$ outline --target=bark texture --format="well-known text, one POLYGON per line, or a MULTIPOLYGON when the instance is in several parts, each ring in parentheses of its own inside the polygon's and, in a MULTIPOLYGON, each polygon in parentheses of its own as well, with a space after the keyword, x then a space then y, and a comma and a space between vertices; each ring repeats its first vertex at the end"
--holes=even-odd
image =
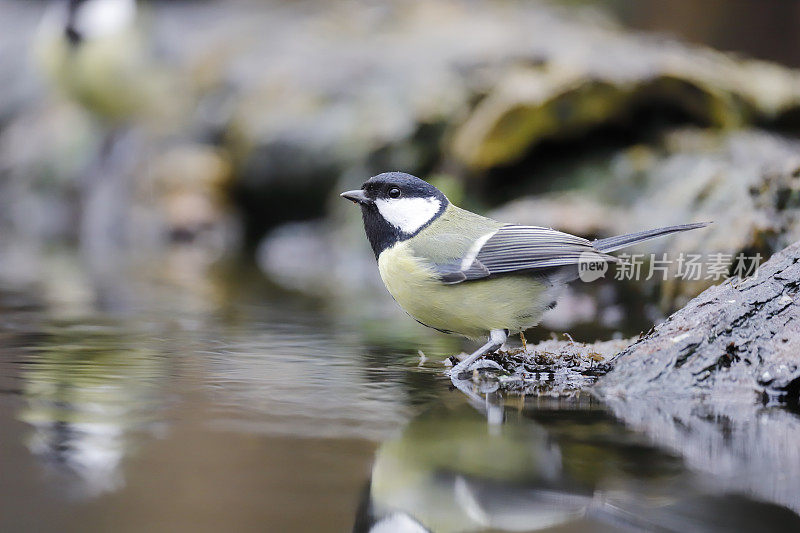
POLYGON ((760 396, 769 401, 774 400, 796 401, 800 390, 800 308, 797 303, 797 293, 800 288, 800 241, 774 256, 760 268, 757 276, 742 280, 732 278, 705 291, 614 358, 612 371, 598 380, 597 391, 604 397, 667 396, 704 396, 719 399, 751 399, 760 396))

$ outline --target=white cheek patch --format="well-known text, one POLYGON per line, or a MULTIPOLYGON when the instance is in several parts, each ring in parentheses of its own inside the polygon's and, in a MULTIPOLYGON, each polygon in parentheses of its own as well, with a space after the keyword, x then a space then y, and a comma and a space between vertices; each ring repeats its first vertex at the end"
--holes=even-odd
POLYGON ((376 200, 376 205, 380 213, 385 220, 401 231, 407 234, 412 234, 418 230, 427 223, 437 214, 441 207, 441 201, 435 198, 400 198, 398 199, 380 199, 376 200))
POLYGON ((76 29, 84 38, 98 38, 113 34, 123 30, 132 25, 136 16, 136 4, 134 0, 90 0, 80 5, 77 12, 76 29))

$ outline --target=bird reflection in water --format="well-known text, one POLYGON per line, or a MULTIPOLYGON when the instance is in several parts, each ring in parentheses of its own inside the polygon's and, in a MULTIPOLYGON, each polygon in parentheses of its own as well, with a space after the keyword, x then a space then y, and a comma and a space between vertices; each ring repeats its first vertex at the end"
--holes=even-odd
POLYGON ((355 531, 479 531, 487 529, 517 531, 542 529, 582 518, 592 501, 592 490, 564 475, 560 448, 542 428, 535 424, 507 424, 493 428, 482 414, 471 407, 463 404, 455 408, 439 405, 417 417, 405 429, 399 438, 385 442, 378 451, 372 471, 369 502, 363 502, 355 531))
POLYGON ((119 489, 124 481, 119 467, 135 446, 135 431, 152 426, 156 399, 153 377, 164 373, 159 367, 159 359, 146 350, 125 344, 117 345, 119 336, 76 331, 71 334, 62 332, 51 337, 37 349, 36 363, 28 365, 21 375, 26 403, 17 418, 33 426, 27 444, 31 452, 52 467, 49 472, 65 476, 73 497, 91 497, 119 489))
POLYGON ((518 406, 503 405, 503 399, 495 393, 481 394, 467 390, 466 404, 463 396, 438 403, 412 420, 397 438, 384 442, 377 451, 369 484, 356 515, 354 532, 546 531, 629 531, 652 530, 677 531, 737 531, 800 526, 800 517, 785 508, 720 491, 686 468, 681 459, 646 443, 640 436, 628 430, 592 398, 581 396, 569 399, 518 399, 518 406))

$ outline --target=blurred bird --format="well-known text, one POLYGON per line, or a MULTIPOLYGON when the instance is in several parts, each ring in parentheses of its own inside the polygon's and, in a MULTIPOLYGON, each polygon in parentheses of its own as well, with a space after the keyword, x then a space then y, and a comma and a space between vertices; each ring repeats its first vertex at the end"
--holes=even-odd
POLYGON ((115 126, 137 120, 162 120, 165 113, 168 117, 178 100, 170 91, 170 82, 166 71, 156 64, 137 25, 137 8, 135 0, 65 0, 53 4, 46 12, 37 32, 34 49, 35 57, 43 73, 52 86, 68 98, 77 102, 103 122, 115 126))
POLYGON ((376 256, 381 277, 388 291, 406 312, 423 325, 448 333, 456 333, 472 339, 488 336, 488 342, 451 369, 451 376, 456 377, 481 357, 500 348, 511 333, 520 333, 538 323, 545 311, 552 308, 566 283, 578 278, 584 268, 591 273, 605 270, 607 262, 618 261, 610 252, 661 236, 703 227, 706 223, 678 225, 593 241, 544 227, 505 224, 456 207, 437 188, 418 178, 401 172, 389 172, 372 177, 358 190, 343 192, 341 196, 360 205, 367 237, 376 256))
POLYGON ((678 467, 673 454, 655 447, 642 447, 635 459, 630 452, 631 436, 602 410, 587 418, 588 411, 560 410, 556 418, 548 407, 521 411, 496 405, 506 423, 487 429, 483 415, 466 406, 439 402, 418 415, 395 437, 382 442, 376 453, 368 486, 362 494, 353 527, 355 533, 590 531, 640 532, 645 531, 792 531, 795 518, 790 510, 785 515, 770 513, 768 504, 731 495, 698 482, 696 472, 678 467), (642 472, 629 467, 638 461, 649 465, 642 472))
POLYGON ((137 181, 143 174, 139 167, 149 136, 171 132, 185 115, 191 97, 183 88, 182 79, 155 58, 146 35, 140 28, 136 0, 61 0, 51 4, 45 12, 34 39, 33 56, 47 82, 62 97, 81 106, 96 124, 100 139, 96 155, 80 180, 80 219, 78 233, 83 256, 91 272, 97 298, 103 305, 119 305, 120 297, 114 275, 127 261, 121 253, 135 236, 135 200, 137 181))
POLYGON ((454 409, 438 405, 413 419, 398 437, 383 442, 376 453, 369 485, 359 508, 354 531, 371 533, 398 532, 537 531, 578 523, 586 517, 613 524, 617 521, 608 514, 591 481, 576 479, 564 467, 563 452, 551 434, 537 424, 526 420, 487 431, 484 418, 463 404, 454 409))

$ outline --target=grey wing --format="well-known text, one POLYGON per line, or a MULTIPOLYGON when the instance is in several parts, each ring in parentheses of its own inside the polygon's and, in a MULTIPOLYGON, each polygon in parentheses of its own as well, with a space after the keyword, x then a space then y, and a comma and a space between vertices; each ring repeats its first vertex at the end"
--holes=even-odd
POLYGON ((478 239, 459 264, 439 265, 438 270, 442 281, 446 283, 455 283, 486 278, 490 276, 522 271, 543 272, 563 267, 576 265, 582 261, 617 261, 614 257, 597 251, 591 242, 583 238, 544 227, 507 225, 478 239))

